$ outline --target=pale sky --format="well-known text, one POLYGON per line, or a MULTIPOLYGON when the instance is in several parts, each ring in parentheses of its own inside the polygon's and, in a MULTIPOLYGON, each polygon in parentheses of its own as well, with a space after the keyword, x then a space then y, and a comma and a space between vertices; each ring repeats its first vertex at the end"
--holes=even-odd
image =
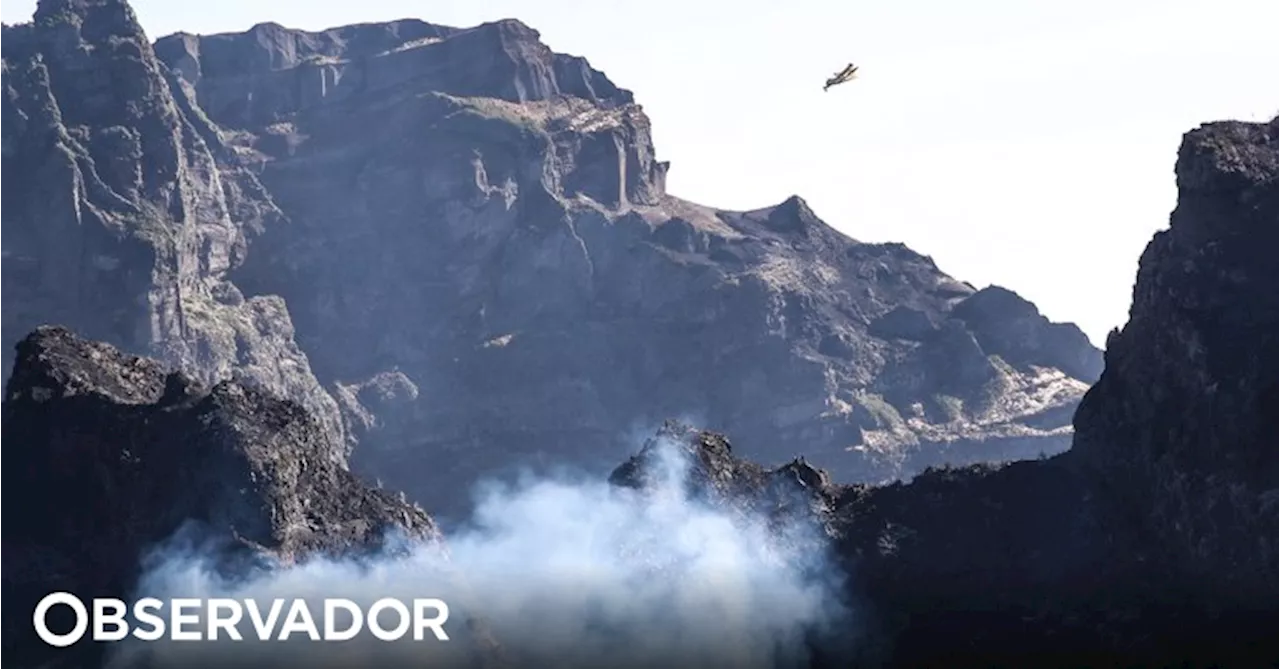
MULTIPOLYGON (((196 33, 239 31, 266 20, 306 30, 411 17, 445 25, 465 26, 516 17, 538 30, 551 49, 583 56, 623 88, 631 89, 650 116, 659 159, 672 161, 668 191, 695 202, 730 209, 756 209, 798 194, 829 224, 862 241, 899 241, 933 258, 944 271, 976 285, 1001 284, 1036 302, 1049 318, 1077 322, 1099 346, 1109 329, 1125 322, 1138 258, 1153 232, 1165 226, 1177 195, 1172 171, 1181 134, 1202 122, 1227 118, 1266 121, 1280 109, 1280 64, 1274 43, 1280 8, 1276 0, 974 0, 962 3, 949 0, 649 0, 640 3, 599 0, 219 0, 215 2, 135 0, 132 4, 152 39, 179 30, 196 33), (822 81, 851 61, 860 65, 860 79, 823 93, 822 81)), ((5 23, 29 20, 35 0, 6 0, 0 7, 5 23)))

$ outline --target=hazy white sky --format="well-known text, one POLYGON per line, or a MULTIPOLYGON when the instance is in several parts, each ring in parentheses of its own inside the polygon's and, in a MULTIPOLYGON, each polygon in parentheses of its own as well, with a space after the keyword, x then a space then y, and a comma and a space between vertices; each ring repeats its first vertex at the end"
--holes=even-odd
MULTIPOLYGON (((675 195, 722 208, 755 209, 799 193, 827 223, 862 241, 900 241, 933 258, 944 271, 976 285, 1001 284, 1036 302, 1050 318, 1077 322, 1097 344, 1126 319, 1137 259, 1152 233, 1165 226, 1176 197, 1172 170, 1180 135, 1201 122, 1226 118, 1268 120, 1280 107, 1280 66, 1274 42, 1280 4, 1272 0, 978 0, 962 3, 945 0, 649 0, 629 3, 598 0, 220 0, 213 2, 135 0, 132 4, 151 38, 181 30, 198 33, 239 31, 266 20, 305 30, 410 17, 461 27, 513 16, 537 29, 552 49, 583 56, 638 98, 652 119, 659 158, 672 161, 668 189, 675 195), (859 80, 824 93, 821 82, 851 60, 861 65, 859 80)), ((35 0, 5 0, 0 8, 4 22, 29 21, 35 0)))

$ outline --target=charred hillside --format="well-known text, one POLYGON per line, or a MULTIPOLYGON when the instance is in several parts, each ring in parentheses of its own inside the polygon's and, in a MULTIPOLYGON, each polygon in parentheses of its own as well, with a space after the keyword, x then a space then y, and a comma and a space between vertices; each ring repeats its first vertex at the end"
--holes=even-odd
POLYGON ((21 341, 3 402, 4 484, 6 498, 24 509, 4 516, 5 657, 34 667, 55 659, 59 666, 92 666, 104 645, 87 643, 61 652, 36 640, 30 621, 37 601, 51 592, 69 591, 86 601, 93 597, 128 597, 143 571, 149 552, 171 541, 186 542, 229 574, 244 575, 257 565, 290 564, 319 555, 349 555, 380 549, 386 532, 393 529, 432 542, 440 537, 432 518, 392 493, 370 488, 330 458, 335 437, 300 404, 230 380, 207 387, 153 359, 131 356, 107 344, 84 340, 65 329, 46 326, 21 341))
POLYGON ((1137 510, 1134 521, 1147 528, 1169 551, 1169 559, 1203 594, 1274 607, 1277 576, 1277 444, 1280 440, 1277 389, 1277 258, 1272 250, 1280 245, 1277 230, 1277 119, 1267 124, 1228 122, 1206 124, 1186 135, 1177 158, 1178 203, 1168 229, 1157 234, 1141 257, 1129 323, 1108 338, 1106 370, 1077 411, 1074 448, 1080 461, 1116 481, 1103 494, 1137 510))
POLYGON ((1099 356, 1075 327, 1051 325, 1028 303, 999 288, 976 292, 903 246, 861 244, 831 230, 798 198, 755 212, 725 212, 669 196, 643 111, 632 98, 581 59, 554 53, 518 20, 460 29, 403 21, 306 33, 263 24, 241 35, 163 37, 155 49, 234 144, 291 222, 267 230, 236 277, 249 291, 284 295, 312 366, 334 389, 352 434, 363 443, 357 465, 426 496, 424 484, 398 475, 443 466, 477 473, 531 457, 615 459, 628 426, 686 413, 745 436, 744 450, 767 457, 771 444, 800 440, 841 475, 879 479, 928 462, 1026 456, 1065 448, 1069 411, 1100 369, 1099 356))
MULTIPOLYGON (((833 485, 824 473, 796 463, 772 470, 741 460, 721 435, 676 429, 701 464, 690 481, 718 500, 758 507, 777 498, 767 481, 797 480, 832 535, 853 582, 851 594, 869 616, 855 655, 876 667, 1109 666, 1256 667, 1274 665, 1277 640, 1277 472, 1280 468, 1276 389, 1277 347, 1277 121, 1267 124, 1224 122, 1207 124, 1186 134, 1177 158, 1179 200, 1168 229, 1157 234, 1141 259, 1129 322, 1109 341, 1104 372, 1075 415, 1075 447, 1046 460, 930 470, 911 481, 882 487, 833 485)), ((616 469, 615 480, 631 486, 643 481, 635 459, 616 469)))

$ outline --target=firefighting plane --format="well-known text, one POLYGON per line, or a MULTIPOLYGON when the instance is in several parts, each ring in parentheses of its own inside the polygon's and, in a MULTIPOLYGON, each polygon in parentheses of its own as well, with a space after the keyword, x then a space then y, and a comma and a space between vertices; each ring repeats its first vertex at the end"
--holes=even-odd
POLYGON ((826 81, 823 90, 826 91, 831 87, 844 83, 856 78, 858 67, 851 63, 842 70, 826 81))

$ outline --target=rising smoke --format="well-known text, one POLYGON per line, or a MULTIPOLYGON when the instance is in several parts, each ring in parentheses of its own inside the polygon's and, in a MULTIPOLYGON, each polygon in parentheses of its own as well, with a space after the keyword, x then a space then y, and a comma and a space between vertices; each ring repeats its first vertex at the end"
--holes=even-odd
POLYGON ((113 661, 116 667, 224 665, 229 661, 300 667, 400 666, 623 667, 740 667, 744 669, 787 669, 807 663, 807 635, 847 624, 849 611, 840 602, 842 587, 813 526, 793 523, 783 535, 764 518, 736 512, 692 498, 684 485, 690 464, 685 449, 665 440, 654 449, 657 484, 641 492, 593 480, 547 479, 486 487, 470 523, 446 537, 446 554, 436 545, 407 546, 394 540, 378 559, 317 560, 230 579, 188 541, 163 547, 155 556, 140 583, 138 594, 163 599, 182 597, 257 599, 265 609, 272 598, 314 598, 313 611, 321 611, 320 598, 346 597, 367 606, 380 597, 444 599, 450 606, 449 642, 426 641, 321 643, 313 642, 123 642, 113 661))

